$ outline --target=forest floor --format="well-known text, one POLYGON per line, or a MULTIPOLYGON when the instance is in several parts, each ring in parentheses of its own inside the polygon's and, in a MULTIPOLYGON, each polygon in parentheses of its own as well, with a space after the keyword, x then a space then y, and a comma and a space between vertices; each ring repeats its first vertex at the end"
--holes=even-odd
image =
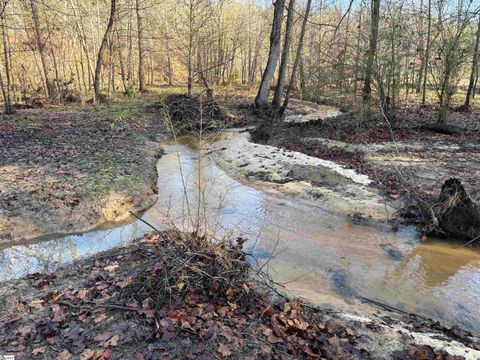
POLYGON ((4 116, 0 122, 0 227, 0 244, 24 241, 48 234, 63 234, 89 230, 107 222, 124 221, 129 215, 129 211, 137 212, 153 205, 156 199, 156 161, 161 154, 159 142, 161 123, 158 115, 145 111, 145 102, 122 100, 97 107, 69 105, 65 106, 52 106, 40 109, 23 109, 10 116, 4 116))
MULTIPOLYGON (((457 328, 445 329, 426 319, 380 307, 375 316, 317 309, 307 303, 288 300, 279 295, 269 282, 250 278, 251 272, 239 247, 227 244, 213 244, 178 232, 149 235, 129 245, 76 262, 51 274, 33 274, 24 278, 3 283, 0 289, 0 353, 15 354, 17 359, 86 359, 230 358, 429 359, 479 359, 480 355, 479 339, 457 328)), ((150 100, 124 100, 103 105, 98 108, 77 106, 19 110, 15 116, 3 118, 0 125, 0 239, 4 242, 26 241, 39 235, 85 231, 106 222, 125 220, 130 211, 138 212, 155 203, 156 161, 161 154, 158 140, 165 131, 158 112, 149 112, 150 100)), ((338 116, 319 121, 311 114, 321 110, 316 104, 293 101, 287 122, 270 122, 260 127, 265 118, 251 107, 251 97, 221 97, 221 104, 235 115, 235 126, 257 126, 252 139, 262 145, 272 145, 264 164, 240 166, 249 155, 264 155, 245 136, 237 136, 237 152, 245 145, 244 158, 226 152, 235 166, 259 179, 280 184, 286 180, 308 180, 321 187, 323 181, 343 186, 343 182, 332 171, 353 182, 355 187, 341 189, 348 198, 363 190, 368 203, 382 211, 385 196, 390 204, 407 197, 412 188, 426 196, 435 197, 443 181, 450 176, 460 177, 473 199, 478 200, 480 167, 478 113, 451 113, 451 122, 463 130, 458 136, 442 135, 422 130, 419 124, 433 121, 434 111, 430 109, 414 110, 402 114, 402 120, 392 130, 380 120, 374 131, 353 127, 357 115, 350 113, 338 114, 334 107, 329 114, 338 116), (297 164, 292 168, 278 169, 276 178, 265 172, 267 166, 274 166, 279 159, 297 164), (312 173, 310 169, 322 167, 330 171, 312 173), (377 183, 365 184, 366 175, 377 183), (346 167, 341 168, 324 160, 331 160, 346 167)))
POLYGON ((214 243, 185 234, 169 232, 149 234, 133 243, 74 263, 51 274, 33 274, 25 278, 8 282, 0 289, 0 354, 14 354, 16 359, 186 359, 291 359, 296 358, 321 359, 434 359, 439 360, 478 359, 480 355, 479 339, 457 328, 447 329, 423 318, 378 307, 372 316, 316 308, 305 302, 288 299, 272 287, 268 279, 260 276, 254 280, 249 276, 251 269, 241 248, 242 241, 214 243))

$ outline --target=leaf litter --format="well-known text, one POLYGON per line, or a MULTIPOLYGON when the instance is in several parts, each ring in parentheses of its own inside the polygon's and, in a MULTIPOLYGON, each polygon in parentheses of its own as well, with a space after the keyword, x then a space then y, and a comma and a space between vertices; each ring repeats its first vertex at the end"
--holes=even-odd
MULTIPOLYGON (((299 300, 292 300, 281 296, 263 281, 252 279, 246 256, 242 249, 243 239, 214 243, 195 235, 171 231, 160 233, 151 233, 133 243, 75 263, 52 274, 36 274, 8 283, 8 290, 0 298, 0 348, 3 352, 16 355, 16 359, 190 359, 293 359, 360 359, 381 358, 365 334, 381 334, 383 326, 378 319, 373 323, 353 324, 342 318, 329 316, 327 311, 316 309, 299 300)), ((392 349, 391 357, 401 359, 463 359, 404 338, 404 347, 392 349)), ((469 334, 456 332, 458 337, 470 342, 469 334)), ((472 349, 479 344, 469 343, 472 349)))

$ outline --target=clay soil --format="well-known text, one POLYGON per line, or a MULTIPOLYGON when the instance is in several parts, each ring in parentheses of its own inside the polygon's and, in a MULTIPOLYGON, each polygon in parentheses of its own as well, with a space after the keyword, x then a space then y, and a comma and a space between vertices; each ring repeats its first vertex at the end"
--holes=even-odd
POLYGON ((54 106, 42 109, 24 109, 11 116, 4 116, 0 121, 0 244, 19 242, 49 234, 78 232, 87 230, 106 222, 122 221, 129 216, 129 211, 139 212, 155 203, 156 183, 156 161, 161 153, 157 137, 160 133, 161 121, 157 114, 151 114, 145 111, 145 103, 124 100, 96 107, 54 106))

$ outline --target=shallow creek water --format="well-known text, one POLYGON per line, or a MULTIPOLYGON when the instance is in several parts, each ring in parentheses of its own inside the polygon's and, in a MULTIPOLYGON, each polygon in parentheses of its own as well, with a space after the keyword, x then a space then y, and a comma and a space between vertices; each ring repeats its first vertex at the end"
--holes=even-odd
MULTIPOLYGON (((202 199, 200 211, 202 222, 207 222, 211 233, 218 237, 236 234, 249 238, 246 247, 261 262, 265 262, 273 279, 284 284, 288 291, 324 306, 362 307, 359 299, 366 298, 384 303, 406 311, 429 316, 447 325, 458 325, 480 334, 480 247, 462 247, 458 244, 437 240, 421 241, 414 228, 405 227, 393 233, 386 224, 374 227, 355 225, 349 219, 295 199, 270 192, 265 185, 242 183, 229 177, 206 156, 199 164, 197 151, 187 142, 177 144, 165 142, 166 153, 158 162, 158 203, 141 215, 143 219, 161 230, 173 223, 180 228, 189 229, 189 213, 196 218, 199 193, 202 199)), ((136 221, 82 234, 48 239, 30 244, 11 246, 0 250, 0 281, 21 277, 29 273, 52 271, 62 264, 127 243, 151 229, 141 221, 136 221)))

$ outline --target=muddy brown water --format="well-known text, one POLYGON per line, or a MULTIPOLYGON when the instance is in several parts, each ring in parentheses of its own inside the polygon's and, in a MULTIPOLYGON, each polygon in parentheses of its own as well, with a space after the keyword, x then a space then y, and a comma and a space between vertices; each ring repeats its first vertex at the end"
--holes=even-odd
MULTIPOLYGON (((431 317, 448 326, 457 325, 480 334, 480 247, 461 247, 459 243, 436 240, 422 241, 414 228, 404 227, 393 233, 387 225, 369 226, 354 225, 349 219, 296 199, 269 192, 265 185, 241 182, 228 176, 207 156, 200 161, 198 151, 189 141, 181 143, 165 142, 166 154, 158 162, 158 202, 141 217, 159 229, 166 229, 173 223, 179 228, 187 230, 191 228, 190 217, 195 222, 199 212, 202 224, 207 224, 212 237, 241 235, 249 239, 245 246, 267 268, 273 279, 283 284, 290 293, 304 297, 322 306, 361 309, 363 297, 407 311, 431 317), (201 207, 197 206, 199 196, 202 200, 201 207)), ((58 266, 129 242, 151 229, 141 221, 136 221, 82 234, 46 239, 28 244, 11 246, 0 251, 0 281, 10 280, 30 273, 54 271, 58 266)))

